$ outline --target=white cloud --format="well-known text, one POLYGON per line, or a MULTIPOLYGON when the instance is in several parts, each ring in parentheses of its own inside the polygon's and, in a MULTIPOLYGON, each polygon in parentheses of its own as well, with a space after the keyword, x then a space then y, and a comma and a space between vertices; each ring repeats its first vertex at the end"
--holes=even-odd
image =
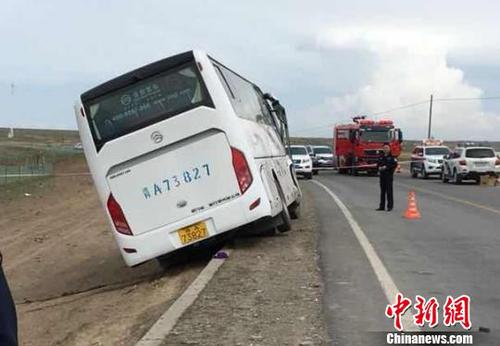
MULTIPOLYGON (((375 56, 376 63, 370 74, 366 76, 366 82, 355 92, 339 96, 327 97, 323 105, 313 110, 323 120, 315 119, 320 123, 343 121, 353 115, 361 113, 368 115, 428 99, 432 92, 436 99, 447 98, 477 98, 484 95, 483 90, 467 83, 461 70, 448 65, 447 58, 450 50, 459 47, 459 40, 454 36, 427 29, 379 25, 375 26, 335 27, 326 29, 316 37, 316 49, 323 51, 343 49, 350 50, 366 50, 375 56)), ((438 101, 434 102, 433 136, 448 139, 470 138, 475 139, 499 139, 496 131, 500 126, 500 116, 484 112, 480 100, 453 102, 438 101)), ((427 134, 428 103, 410 108, 402 109, 378 116, 393 118, 406 133, 406 138, 423 138, 427 134)), ((323 131, 327 135, 331 134, 331 129, 323 131)))

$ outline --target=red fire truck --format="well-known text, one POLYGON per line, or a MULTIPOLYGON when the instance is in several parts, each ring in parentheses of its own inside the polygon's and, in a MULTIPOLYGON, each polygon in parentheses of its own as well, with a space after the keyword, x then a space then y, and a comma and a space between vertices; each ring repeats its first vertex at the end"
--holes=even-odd
POLYGON ((349 173, 356 176, 361 170, 370 174, 377 174, 377 169, 375 165, 382 151, 383 144, 388 142, 395 157, 399 156, 403 137, 400 129, 394 127, 393 121, 385 119, 376 121, 368 119, 364 116, 358 116, 353 118, 353 123, 338 125, 334 127, 333 145, 336 158, 337 167, 340 173, 344 174, 349 173))

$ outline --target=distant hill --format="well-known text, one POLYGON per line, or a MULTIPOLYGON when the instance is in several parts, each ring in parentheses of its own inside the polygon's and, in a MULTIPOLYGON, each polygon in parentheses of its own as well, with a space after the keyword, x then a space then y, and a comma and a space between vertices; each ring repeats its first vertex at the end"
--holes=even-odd
MULTIPOLYGON (((78 131, 74 130, 35 129, 25 129, 15 128, 15 137, 12 139, 7 139, 9 128, 0 128, 0 142, 8 141, 25 142, 23 141, 34 142, 38 141, 46 143, 49 142, 73 144, 80 141, 78 131)), ((314 145, 327 145, 332 146, 332 138, 310 137, 291 137, 291 144, 303 145, 307 144, 314 145)), ((403 152, 409 152, 416 145, 421 143, 421 140, 405 140, 403 143, 403 152)), ((477 143, 488 146, 492 146, 496 151, 500 151, 500 141, 481 141, 483 142, 473 141, 477 143)), ((455 147, 458 143, 468 141, 466 140, 462 141, 446 141, 443 143, 451 148, 455 147)))
POLYGON ((80 141, 78 131, 74 130, 65 130, 43 129, 34 129, 14 128, 14 138, 10 139, 8 137, 9 128, 0 128, 0 142, 30 142, 53 143, 61 143, 74 144, 80 141))

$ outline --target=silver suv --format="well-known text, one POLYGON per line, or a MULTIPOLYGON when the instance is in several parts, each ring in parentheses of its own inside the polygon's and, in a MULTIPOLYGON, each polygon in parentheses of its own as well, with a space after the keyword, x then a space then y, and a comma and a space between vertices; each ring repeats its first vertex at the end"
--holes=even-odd
POLYGON ((459 184, 464 180, 474 180, 479 184, 481 175, 489 175, 497 177, 500 175, 500 159, 493 148, 489 147, 483 147, 476 146, 472 147, 458 147, 444 159, 442 180, 445 184, 450 181, 459 184))
POLYGON ((450 153, 450 149, 446 146, 416 146, 412 152, 410 168, 411 176, 414 178, 418 177, 419 173, 425 180, 430 175, 437 175, 441 176, 442 172, 443 161, 444 157, 450 153))

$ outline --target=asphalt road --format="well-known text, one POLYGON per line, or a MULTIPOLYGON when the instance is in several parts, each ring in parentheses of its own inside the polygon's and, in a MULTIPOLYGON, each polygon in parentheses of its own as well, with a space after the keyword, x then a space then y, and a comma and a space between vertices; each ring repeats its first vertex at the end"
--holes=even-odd
MULTIPOLYGON (((500 345, 500 295, 500 187, 486 187, 470 184, 460 186, 444 184, 436 179, 412 179, 406 172, 395 176, 395 208, 391 213, 377 211, 379 192, 377 177, 361 176, 357 177, 345 176, 332 172, 323 172, 314 179, 325 185, 343 202, 359 225, 395 284, 402 293, 414 301, 416 295, 436 297, 441 306, 438 330, 446 330, 442 323, 442 308, 448 295, 456 297, 467 293, 471 298, 471 311, 472 331, 478 331, 479 327, 488 328, 490 333, 476 333, 474 345, 500 345), (406 220, 402 215, 407 205, 407 195, 410 190, 416 191, 418 206, 423 217, 419 220, 406 220)), ((303 183, 303 188, 313 192, 319 227, 319 240, 320 264, 325 285, 324 300, 323 304, 330 336, 335 345, 376 345, 375 340, 385 340, 385 333, 368 333, 364 332, 393 330, 392 321, 386 318, 384 313, 388 300, 367 256, 342 212, 332 198, 322 187, 308 181, 303 183)))

